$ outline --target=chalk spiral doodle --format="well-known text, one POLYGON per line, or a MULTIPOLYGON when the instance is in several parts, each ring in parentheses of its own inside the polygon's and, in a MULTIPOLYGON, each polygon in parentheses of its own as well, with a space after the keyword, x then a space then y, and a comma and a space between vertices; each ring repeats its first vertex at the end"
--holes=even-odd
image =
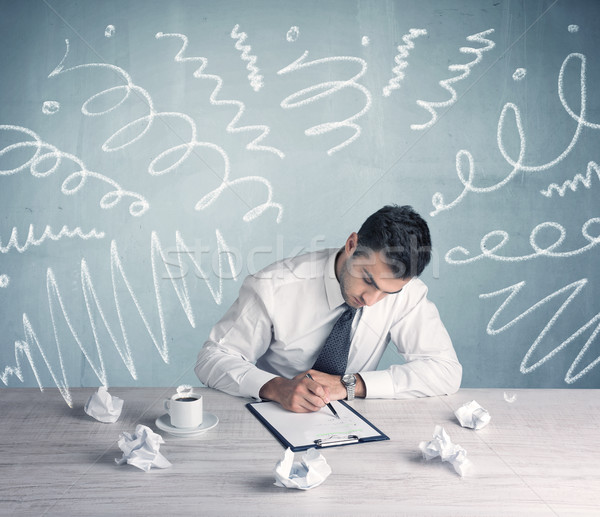
POLYGON ((547 170, 565 159, 571 152, 575 146, 584 127, 598 129, 600 125, 586 120, 587 111, 586 78, 586 56, 578 53, 573 53, 568 55, 562 64, 558 77, 558 94, 564 109, 577 123, 574 133, 568 146, 557 156, 543 164, 535 165, 525 165, 526 141, 519 108, 515 104, 508 102, 503 107, 498 121, 497 132, 497 145, 504 159, 513 169, 500 181, 493 185, 485 187, 478 187, 474 185, 475 168, 473 155, 468 150, 459 150, 456 156, 456 169, 457 175, 464 188, 460 195, 447 205, 441 192, 436 192, 432 197, 432 203, 435 209, 430 215, 434 216, 441 212, 453 208, 463 200, 468 192, 477 193, 488 193, 504 187, 519 171, 528 172, 539 172, 547 170), (573 60, 578 60, 580 64, 580 74, 579 78, 580 90, 580 111, 578 115, 572 111, 564 97, 564 76, 567 65, 573 60), (516 160, 509 156, 504 144, 505 127, 508 113, 512 113, 519 140, 519 154, 516 160), (467 173, 463 169, 465 160, 467 165, 467 173))
POLYGON ((327 81, 303 89, 288 96, 281 101, 281 107, 285 109, 297 108, 334 94, 345 88, 354 88, 363 94, 365 98, 365 105, 360 111, 342 121, 321 123, 305 130, 305 134, 309 136, 322 135, 343 127, 351 128, 355 133, 343 142, 331 148, 326 152, 330 156, 350 144, 360 136, 362 129, 355 121, 368 112, 372 103, 372 98, 369 90, 357 81, 362 78, 367 69, 367 62, 361 58, 350 56, 336 56, 318 59, 305 63, 309 51, 305 51, 298 59, 278 71, 278 75, 288 74, 292 72, 319 65, 346 62, 355 63, 360 66, 360 71, 348 80, 327 81))
POLYGON ((596 236, 590 234, 589 230, 591 225, 600 225, 600 218, 591 218, 583 224, 581 231, 588 244, 576 250, 564 251, 555 251, 565 241, 566 231, 563 226, 555 222, 545 222, 538 225, 530 232, 530 246, 535 250, 532 254, 511 257, 496 254, 496 252, 504 247, 509 240, 509 236, 507 232, 500 230, 491 231, 482 238, 480 245, 481 254, 470 258, 470 252, 462 246, 455 247, 448 251, 445 258, 449 264, 458 265, 467 264, 487 258, 498 261, 511 262, 519 262, 543 256, 555 258, 566 258, 575 256, 590 250, 600 243, 600 228, 596 236), (551 228, 558 231, 558 238, 551 244, 542 248, 538 243, 538 235, 544 230, 551 228), (499 242, 490 246, 489 241, 500 237, 499 242), (455 258, 456 253, 469 258, 460 259, 455 258))
POLYGON ((102 174, 89 170, 81 159, 74 155, 61 151, 54 146, 42 140, 40 136, 28 128, 9 125, 0 125, 0 131, 15 132, 29 138, 23 141, 9 145, 0 150, 0 159, 14 151, 31 148, 35 150, 34 155, 24 163, 14 168, 0 170, 0 175, 9 175, 16 174, 28 168, 32 176, 42 178, 50 175, 57 171, 65 160, 77 166, 78 170, 68 175, 62 183, 61 190, 64 195, 73 195, 80 191, 85 185, 89 178, 97 179, 114 189, 103 195, 100 201, 100 206, 104 209, 110 209, 116 206, 122 199, 130 197, 136 199, 129 205, 129 211, 132 216, 142 216, 150 207, 148 201, 140 194, 123 189, 118 182, 102 174), (44 166, 48 161, 53 161, 45 171, 44 166))
MULTIPOLYGON (((216 151, 223 159, 222 183, 218 188, 202 197, 195 206, 195 210, 201 210, 212 204, 222 192, 236 184, 249 181, 263 183, 267 189, 268 197, 266 202, 249 210, 243 217, 244 221, 249 221, 259 216, 269 208, 276 208, 278 212, 277 220, 280 220, 283 209, 281 205, 272 201, 272 188, 267 180, 258 176, 252 176, 231 180, 229 159, 225 151, 218 145, 197 140, 197 126, 193 119, 185 114, 177 112, 160 112, 156 110, 151 96, 145 89, 135 84, 127 72, 118 66, 102 63, 89 63, 63 68, 69 53, 69 41, 66 39, 66 52, 58 66, 50 73, 49 77, 84 69, 97 68, 111 71, 123 80, 125 84, 110 87, 88 98, 82 105, 82 114, 92 117, 106 115, 119 107, 134 94, 146 104, 148 113, 121 127, 102 144, 102 150, 106 152, 114 152, 125 148, 140 140, 150 130, 156 119, 173 118, 184 121, 189 127, 191 134, 188 141, 161 152, 149 164, 148 173, 156 176, 166 174, 175 170, 199 148, 206 148, 216 151), (123 94, 121 98, 110 107, 94 112, 94 104, 104 97, 109 98, 117 92, 123 94), (167 158, 171 159, 175 156, 174 161, 164 164, 162 168, 158 168, 167 158), (134 136, 125 137, 131 131, 134 136)), ((156 37, 176 36, 183 40, 183 45, 176 58, 183 60, 197 58, 182 58, 188 39, 181 35, 170 35, 159 33, 156 37)), ((265 136, 264 132, 254 142, 265 136)))

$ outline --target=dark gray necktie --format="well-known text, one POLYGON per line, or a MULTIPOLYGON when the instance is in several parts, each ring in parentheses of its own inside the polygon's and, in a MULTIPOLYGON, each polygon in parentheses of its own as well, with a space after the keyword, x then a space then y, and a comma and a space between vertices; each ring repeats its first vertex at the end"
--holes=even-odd
POLYGON ((350 337, 352 324, 356 309, 344 304, 345 310, 336 322, 321 351, 312 369, 334 375, 343 375, 346 370, 350 345, 350 337))

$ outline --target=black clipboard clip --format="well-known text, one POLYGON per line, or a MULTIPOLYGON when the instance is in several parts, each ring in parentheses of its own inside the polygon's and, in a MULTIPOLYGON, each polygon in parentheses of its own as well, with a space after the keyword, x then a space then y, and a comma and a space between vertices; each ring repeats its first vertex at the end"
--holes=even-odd
POLYGON ((317 448, 322 448, 334 446, 345 445, 359 442, 358 436, 354 435, 349 435, 345 437, 339 435, 335 435, 325 439, 320 439, 314 440, 314 443, 317 448))

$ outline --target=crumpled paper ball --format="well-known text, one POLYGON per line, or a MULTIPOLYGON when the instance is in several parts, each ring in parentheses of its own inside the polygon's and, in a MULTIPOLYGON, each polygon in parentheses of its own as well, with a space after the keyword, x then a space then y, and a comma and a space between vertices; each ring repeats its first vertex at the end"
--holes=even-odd
POLYGON ((423 456, 426 460, 430 460, 439 456, 444 461, 451 463, 457 473, 462 477, 471 468, 472 464, 467 457, 466 450, 460 446, 452 443, 449 436, 442 426, 437 425, 434 430, 433 440, 427 442, 423 441, 419 443, 419 448, 423 454, 423 456))
POLYGON ((160 468, 167 468, 173 465, 159 452, 160 444, 165 443, 162 436, 153 432, 149 427, 140 424, 136 426, 135 432, 133 435, 127 432, 121 433, 118 443, 119 448, 123 451, 123 457, 120 459, 116 458, 115 462, 119 465, 127 463, 147 472, 153 467, 160 468))
POLYGON ((89 398, 84 407, 84 411, 90 416, 101 422, 108 423, 113 423, 117 421, 121 413, 124 401, 117 397, 111 396, 108 392, 106 387, 100 386, 97 392, 95 393, 89 398))
POLYGON ((476 429, 480 429, 486 426, 490 422, 491 418, 490 414, 474 400, 472 400, 459 408, 454 412, 461 426, 476 429))
POLYGON ((294 462, 294 453, 289 447, 285 452, 282 460, 278 462, 274 470, 275 480, 275 485, 282 487, 306 490, 316 487, 323 483, 327 477, 331 474, 331 469, 322 455, 315 449, 309 449, 302 457, 300 462, 294 462))

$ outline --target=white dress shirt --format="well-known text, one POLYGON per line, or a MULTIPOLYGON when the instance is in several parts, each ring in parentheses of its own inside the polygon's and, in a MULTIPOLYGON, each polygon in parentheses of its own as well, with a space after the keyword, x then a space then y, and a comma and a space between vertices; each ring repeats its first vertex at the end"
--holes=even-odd
MULTIPOLYGON (((199 355, 195 371, 200 380, 206 385, 233 395, 259 399, 259 391, 264 384, 276 376, 291 378, 311 368, 335 323, 344 310, 340 286, 335 274, 335 260, 338 249, 326 249, 277 262, 256 274, 247 277, 240 290, 239 297, 212 330, 199 355)), ((347 373, 359 373, 365 382, 367 398, 409 398, 453 393, 459 389, 462 372, 449 336, 433 303, 427 299, 427 288, 421 280, 413 277, 399 293, 388 295, 373 305, 357 310, 353 324, 347 369, 347 373), (377 371, 378 363, 391 339, 406 362, 377 371)))

